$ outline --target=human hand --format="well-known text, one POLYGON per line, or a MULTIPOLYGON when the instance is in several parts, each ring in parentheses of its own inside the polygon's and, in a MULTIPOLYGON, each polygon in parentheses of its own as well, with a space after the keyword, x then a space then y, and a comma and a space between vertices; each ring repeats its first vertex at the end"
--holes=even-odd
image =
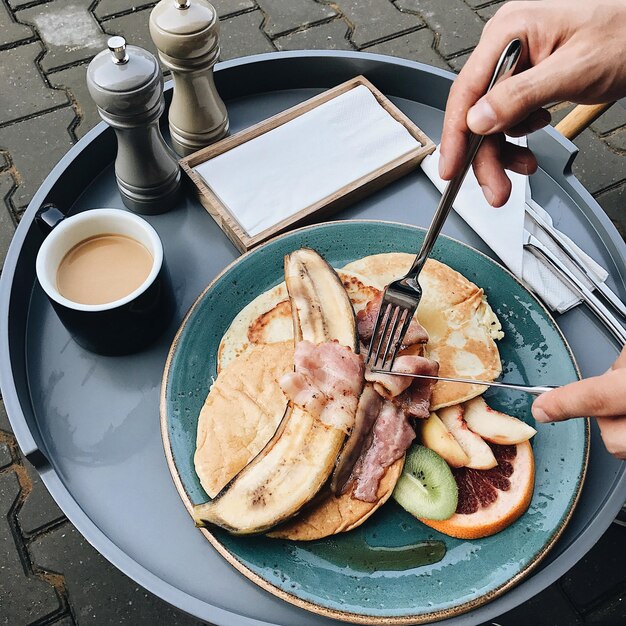
POLYGON ((544 394, 534 402, 532 409, 535 419, 540 422, 562 421, 574 417, 589 416, 596 417, 604 443, 608 451, 619 459, 626 459, 626 346, 611 369, 603 375, 582 380, 544 394))
POLYGON ((540 1, 510 2, 504 5, 485 26, 479 43, 452 86, 447 103, 441 145, 440 176, 447 181, 459 172, 466 151, 468 131, 487 136, 474 161, 473 168, 487 201, 495 207, 502 206, 509 197, 511 186, 504 169, 527 175, 537 170, 537 161, 530 150, 504 142, 504 131, 511 136, 521 136, 542 128, 550 122, 550 113, 541 107, 555 101, 568 100, 578 103, 593 104, 615 100, 626 94, 626 0, 544 0, 540 1), (503 80, 484 96, 492 71, 503 49, 514 38, 521 39, 523 48, 515 75, 503 80))

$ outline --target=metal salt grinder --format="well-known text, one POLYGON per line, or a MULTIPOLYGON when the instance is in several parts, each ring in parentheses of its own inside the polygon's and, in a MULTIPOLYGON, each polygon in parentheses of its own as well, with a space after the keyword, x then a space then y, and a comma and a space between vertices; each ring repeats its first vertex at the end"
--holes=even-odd
POLYGON ((226 108, 215 87, 213 69, 220 53, 219 40, 219 23, 215 8, 205 0, 161 0, 151 12, 149 23, 151 36, 159 52, 159 57, 163 65, 171 70, 174 81, 173 97, 169 111, 169 124, 173 148, 181 155, 188 155, 225 136, 228 132, 229 123, 226 108))
POLYGON ((124 203, 131 211, 146 215, 162 213, 172 208, 177 198, 181 181, 180 169, 175 155, 164 141, 159 128, 159 120, 165 108, 162 73, 156 58, 144 49, 126 44, 124 38, 116 36, 108 39, 108 49, 99 53, 91 62, 87 71, 87 82, 89 91, 98 108, 99 115, 115 130, 118 146, 115 167, 116 180, 124 203))

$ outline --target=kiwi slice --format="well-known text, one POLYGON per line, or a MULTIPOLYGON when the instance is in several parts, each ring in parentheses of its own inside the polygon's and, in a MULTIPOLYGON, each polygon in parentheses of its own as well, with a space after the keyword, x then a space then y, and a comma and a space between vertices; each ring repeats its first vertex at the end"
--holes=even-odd
POLYGON ((418 518, 441 520, 447 519, 455 513, 458 500, 458 488, 453 475, 446 461, 432 450, 421 445, 415 445, 408 451, 405 462, 403 472, 397 483, 392 497, 407 511, 418 518))

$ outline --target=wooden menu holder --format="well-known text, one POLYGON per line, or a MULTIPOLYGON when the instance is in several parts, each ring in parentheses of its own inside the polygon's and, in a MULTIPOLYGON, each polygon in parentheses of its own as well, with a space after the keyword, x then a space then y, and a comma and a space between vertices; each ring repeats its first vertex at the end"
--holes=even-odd
POLYGON ((383 94, 363 76, 358 76, 306 101, 225 139, 185 157, 180 160, 181 166, 196 187, 200 201, 220 227, 239 250, 244 252, 266 240, 297 225, 301 225, 334 212, 368 195, 413 170, 426 156, 434 151, 435 145, 424 133, 383 94), (247 233, 228 209, 194 169, 200 164, 280 126, 359 85, 363 85, 371 91, 381 106, 413 136, 421 145, 370 173, 353 181, 326 197, 252 236, 247 233))

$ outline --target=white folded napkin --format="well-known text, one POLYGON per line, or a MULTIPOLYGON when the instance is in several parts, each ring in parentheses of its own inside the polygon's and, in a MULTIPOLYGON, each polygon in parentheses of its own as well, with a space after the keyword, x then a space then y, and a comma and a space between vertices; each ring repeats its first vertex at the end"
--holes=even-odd
MULTIPOLYGON (((526 213, 527 202, 546 221, 552 224, 550 215, 531 199, 528 177, 506 171, 512 185, 511 198, 502 208, 493 208, 487 203, 472 170, 470 170, 454 203, 454 209, 491 248, 508 268, 525 283, 553 310, 562 313, 579 304, 581 299, 566 286, 553 270, 523 247, 525 232, 529 232, 554 253, 590 289, 594 288, 544 231, 538 227, 526 213)), ((447 183, 440 178, 438 173, 439 153, 438 149, 421 162, 422 170, 442 193, 447 183)), ((565 238, 582 258, 591 271, 602 281, 606 280, 608 273, 569 239, 565 238)))
POLYGON ((195 169, 248 234, 253 236, 323 199, 345 186, 371 173, 422 145, 408 131, 385 110, 367 87, 359 85, 288 122, 199 165, 195 169))

